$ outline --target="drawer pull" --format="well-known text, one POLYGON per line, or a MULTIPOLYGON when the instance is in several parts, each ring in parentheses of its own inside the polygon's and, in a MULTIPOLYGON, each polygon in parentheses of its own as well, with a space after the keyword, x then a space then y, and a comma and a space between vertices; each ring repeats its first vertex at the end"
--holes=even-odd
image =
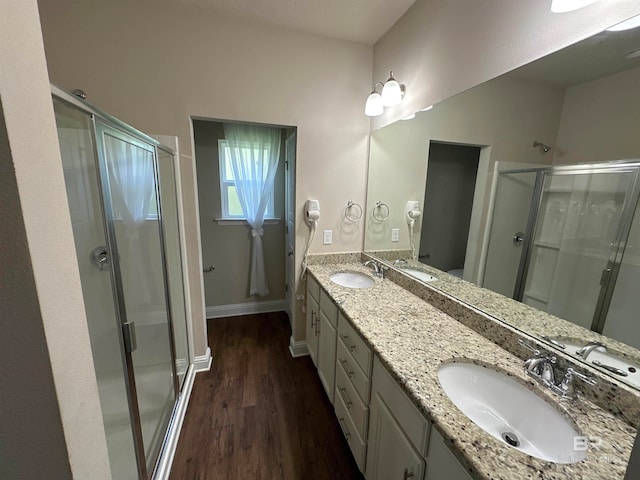
POLYGON ((315 328, 316 323, 315 316, 316 315, 315 311, 312 310, 311 315, 311 327, 314 328, 315 328))
POLYGON ((339 386, 338 389, 342 398, 345 403, 347 407, 347 409, 351 409, 352 406, 352 402, 348 397, 346 392, 346 388, 339 386))
POLYGON ((404 471, 403 480, 407 480, 414 477, 414 473, 409 471, 407 468, 404 468, 404 471))
POLYGON ((350 440, 351 433, 347 430, 345 423, 344 425, 344 418, 342 417, 338 417, 338 419, 342 429, 344 435, 347 440, 350 440))
POLYGON ((349 345, 349 342, 348 344, 347 339, 350 337, 347 335, 341 335, 341 337, 343 340, 349 351, 353 353, 356 349, 356 345, 353 344, 349 345))
POLYGON ((339 360, 343 367, 349 378, 352 378, 354 374, 354 372, 348 368, 350 367, 345 359, 341 359, 339 360))

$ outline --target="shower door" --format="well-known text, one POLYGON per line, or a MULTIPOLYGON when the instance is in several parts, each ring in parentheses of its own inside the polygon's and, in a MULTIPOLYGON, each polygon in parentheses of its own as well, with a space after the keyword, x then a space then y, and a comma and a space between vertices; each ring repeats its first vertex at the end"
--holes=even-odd
POLYGON ((131 385, 133 408, 137 414, 147 472, 153 472, 171 416, 176 399, 177 383, 173 360, 174 356, 164 257, 164 249, 158 191, 156 147, 97 120, 96 134, 108 235, 114 258, 118 259, 114 264, 117 293, 127 356, 129 381, 131 385))
POLYGON ((540 173, 541 195, 538 202, 535 222, 530 222, 533 231, 527 233, 529 251, 521 264, 521 281, 516 288, 515 299, 589 329, 595 326, 601 316, 605 315, 625 242, 629 231, 628 206, 637 199, 637 167, 620 167, 572 169, 555 168, 540 173))
POLYGON ((68 201, 70 211, 89 333, 112 475, 113 479, 134 480, 139 478, 133 427, 135 423, 131 411, 129 401, 130 396, 124 347, 122 339, 117 300, 114 289, 115 284, 110 266, 110 255, 105 231, 101 189, 99 184, 98 165, 91 118, 88 114, 54 98, 54 106, 68 201))

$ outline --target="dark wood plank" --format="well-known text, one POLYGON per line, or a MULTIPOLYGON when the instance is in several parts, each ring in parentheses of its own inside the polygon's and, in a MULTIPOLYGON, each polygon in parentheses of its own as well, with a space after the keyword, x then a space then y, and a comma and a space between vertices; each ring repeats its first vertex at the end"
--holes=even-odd
POLYGON ((208 320, 208 338, 213 357, 211 371, 197 374, 174 460, 170 480, 252 479, 261 480, 283 479, 292 480, 363 479, 343 437, 332 407, 318 378, 316 370, 309 357, 293 359, 288 350, 290 331, 287 315, 281 312, 212 320, 208 320))

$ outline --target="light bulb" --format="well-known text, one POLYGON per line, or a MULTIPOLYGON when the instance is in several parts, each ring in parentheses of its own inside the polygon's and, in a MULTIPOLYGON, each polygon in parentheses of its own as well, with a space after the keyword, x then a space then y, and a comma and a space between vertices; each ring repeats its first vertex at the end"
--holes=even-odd
POLYGON ((380 116, 383 112, 383 104, 382 100, 381 95, 374 90, 368 97, 366 102, 365 109, 365 115, 370 116, 380 116))
POLYGON ((564 13, 576 10, 587 6, 591 4, 596 2, 598 0, 552 0, 551 11, 554 13, 564 13))
POLYGON ((384 85, 382 91, 381 95, 382 99, 382 104, 386 107, 394 106, 398 104, 402 101, 402 92, 400 84, 397 82, 393 76, 393 72, 390 72, 390 77, 384 85))

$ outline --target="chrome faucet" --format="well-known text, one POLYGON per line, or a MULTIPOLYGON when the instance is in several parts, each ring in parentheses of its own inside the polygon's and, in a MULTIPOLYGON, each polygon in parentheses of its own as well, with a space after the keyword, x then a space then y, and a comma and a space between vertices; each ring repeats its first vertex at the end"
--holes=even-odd
POLYGON ((534 356, 528 359, 524 362, 524 368, 525 372, 539 383, 563 398, 569 398, 573 396, 573 378, 578 378, 591 386, 598 384, 595 379, 580 373, 571 367, 567 369, 560 383, 556 383, 556 372, 553 365, 557 363, 557 358, 553 355, 544 353, 521 340, 517 343, 533 352, 534 356))
POLYGON ((369 260, 365 262, 364 261, 363 266, 367 267, 371 267, 371 268, 376 276, 381 278, 384 279, 384 273, 386 269, 387 271, 389 267, 386 266, 377 261, 373 260, 369 260))
POLYGON ((601 348, 601 351, 606 351, 606 345, 600 342, 596 341, 591 341, 586 344, 575 352, 577 356, 578 356, 586 360, 588 356, 592 353, 593 350, 601 348))

